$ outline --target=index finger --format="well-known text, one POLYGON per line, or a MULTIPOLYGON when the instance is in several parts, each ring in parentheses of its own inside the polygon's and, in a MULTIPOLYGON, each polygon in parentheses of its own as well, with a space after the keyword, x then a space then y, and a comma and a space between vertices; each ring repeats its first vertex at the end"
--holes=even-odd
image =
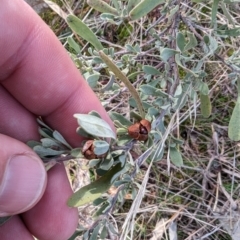
POLYGON ((77 125, 76 121, 73 117, 73 113, 86 113, 94 109, 98 111, 109 123, 111 122, 101 104, 79 72, 65 50, 57 39, 47 25, 43 24, 42 20, 33 12, 33 10, 20 0, 13 1, 4 1, 3 5, 0 9, 0 47, 1 51, 0 68, 0 80, 5 89, 22 105, 32 113, 39 116, 42 116, 49 125, 63 134, 68 140, 72 144, 76 145, 76 140, 78 143, 80 138, 75 133, 77 125))

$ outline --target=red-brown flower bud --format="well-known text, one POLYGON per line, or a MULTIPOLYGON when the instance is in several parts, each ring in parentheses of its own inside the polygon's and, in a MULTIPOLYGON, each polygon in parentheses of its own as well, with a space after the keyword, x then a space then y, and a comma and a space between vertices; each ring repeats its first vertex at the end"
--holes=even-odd
POLYGON ((151 124, 148 120, 144 119, 128 127, 128 132, 129 136, 130 136, 134 139, 141 141, 146 141, 148 138, 148 133, 150 132, 151 128, 151 124))
POLYGON ((82 152, 86 159, 90 160, 92 159, 96 159, 97 157, 94 152, 94 146, 93 144, 94 140, 89 140, 87 141, 86 141, 82 149, 82 152))
POLYGON ((82 152, 86 159, 90 160, 93 159, 103 158, 107 156, 107 152, 103 154, 99 155, 96 155, 94 152, 95 147, 94 144, 94 140, 89 140, 87 141, 86 141, 82 149, 82 152))

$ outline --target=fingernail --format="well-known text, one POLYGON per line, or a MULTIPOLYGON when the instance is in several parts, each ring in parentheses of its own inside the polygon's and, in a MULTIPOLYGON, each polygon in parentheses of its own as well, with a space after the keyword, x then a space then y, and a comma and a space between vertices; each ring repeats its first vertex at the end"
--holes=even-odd
POLYGON ((41 197, 44 191, 46 184, 46 172, 44 166, 40 160, 35 156, 31 154, 27 154, 15 155, 11 158, 10 158, 5 170, 0 187, 0 216, 4 216, 16 214, 23 212, 34 206, 41 197))

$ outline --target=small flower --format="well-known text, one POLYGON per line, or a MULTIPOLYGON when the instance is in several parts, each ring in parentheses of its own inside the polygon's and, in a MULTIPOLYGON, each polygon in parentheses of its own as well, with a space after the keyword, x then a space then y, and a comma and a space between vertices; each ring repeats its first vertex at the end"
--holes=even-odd
POLYGON ((148 120, 144 119, 128 127, 128 132, 129 136, 130 136, 134 139, 141 141, 146 141, 148 138, 148 133, 150 132, 151 128, 151 124, 148 120))
POLYGON ((86 141, 82 149, 82 152, 85 157, 85 158, 90 160, 92 159, 96 159, 97 157, 94 152, 94 146, 93 144, 94 140, 90 140, 86 141))
POLYGON ((90 140, 86 141, 82 149, 82 152, 86 159, 90 160, 93 159, 103 158, 106 157, 107 153, 107 152, 103 154, 97 155, 99 154, 95 154, 96 150, 95 152, 96 149, 94 144, 94 140, 90 140))

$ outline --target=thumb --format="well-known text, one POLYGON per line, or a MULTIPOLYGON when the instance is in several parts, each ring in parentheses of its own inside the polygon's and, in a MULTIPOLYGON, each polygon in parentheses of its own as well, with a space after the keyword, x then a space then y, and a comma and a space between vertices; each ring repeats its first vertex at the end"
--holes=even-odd
POLYGON ((0 134, 0 203, 0 217, 17 214, 25 211, 33 207, 40 199, 44 192, 46 185, 47 175, 43 164, 40 158, 27 146, 23 143, 19 141, 4 135, 0 134))

